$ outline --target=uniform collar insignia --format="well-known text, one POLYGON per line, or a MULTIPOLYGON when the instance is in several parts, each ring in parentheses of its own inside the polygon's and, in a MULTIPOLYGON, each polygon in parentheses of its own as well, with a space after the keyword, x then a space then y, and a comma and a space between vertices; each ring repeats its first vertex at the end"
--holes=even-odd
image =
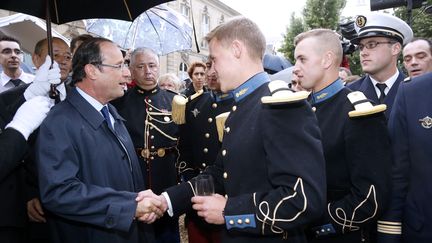
POLYGON ((332 97, 336 94, 342 89, 344 88, 343 82, 339 78, 325 88, 315 93, 315 91, 312 95, 312 104, 316 104, 324 101, 332 97))
POLYGON ((422 127, 426 129, 430 129, 432 126, 432 118, 428 116, 425 117, 421 119, 419 119, 420 124, 421 122, 422 127))
POLYGON ((154 88, 150 90, 145 90, 141 88, 137 85, 135 87, 137 92, 140 94, 149 95, 147 94, 152 94, 156 93, 159 89, 159 87, 157 86, 154 88))
POLYGON ((233 92, 235 101, 238 102, 249 95, 251 93, 263 84, 268 82, 271 80, 270 79, 267 73, 263 72, 262 72, 255 75, 248 80, 244 83, 232 91, 233 92))
POLYGON ((191 112, 195 118, 197 117, 200 112, 196 107, 195 109, 191 111, 191 112))
POLYGON ((220 102, 223 101, 234 98, 232 93, 224 93, 216 91, 214 91, 213 90, 212 95, 216 102, 220 102))

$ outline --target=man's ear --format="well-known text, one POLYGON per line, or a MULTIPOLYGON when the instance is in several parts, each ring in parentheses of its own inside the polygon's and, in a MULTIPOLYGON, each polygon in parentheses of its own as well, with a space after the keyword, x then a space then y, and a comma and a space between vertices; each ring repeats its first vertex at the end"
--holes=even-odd
POLYGON ((402 45, 398 42, 393 45, 392 46, 392 53, 393 55, 397 55, 397 56, 401 53, 402 49, 402 45))
POLYGON ((41 63, 41 58, 38 54, 34 53, 32 53, 32 57, 31 55, 32 61, 34 65, 37 69, 44 63, 42 61, 41 63))
POLYGON ((332 66, 333 62, 334 64, 335 54, 333 52, 329 51, 328 51, 324 53, 322 59, 322 65, 324 69, 327 69, 332 66))
POLYGON ((97 66, 90 64, 86 64, 84 67, 84 69, 86 76, 87 77, 92 80, 95 80, 97 76, 98 71, 99 71, 97 66))
POLYGON ((231 43, 231 49, 233 53, 233 54, 237 59, 240 58, 243 52, 243 47, 244 49, 243 43, 239 42, 241 41, 235 40, 231 43))

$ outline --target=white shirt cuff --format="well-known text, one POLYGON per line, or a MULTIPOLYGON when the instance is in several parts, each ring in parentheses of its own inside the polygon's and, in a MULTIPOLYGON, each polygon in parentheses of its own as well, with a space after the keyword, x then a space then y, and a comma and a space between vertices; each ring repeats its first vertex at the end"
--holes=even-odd
POLYGON ((169 216, 172 217, 173 215, 173 210, 170 198, 167 192, 162 192, 162 197, 163 195, 167 202, 168 206, 168 207, 167 211, 169 216))

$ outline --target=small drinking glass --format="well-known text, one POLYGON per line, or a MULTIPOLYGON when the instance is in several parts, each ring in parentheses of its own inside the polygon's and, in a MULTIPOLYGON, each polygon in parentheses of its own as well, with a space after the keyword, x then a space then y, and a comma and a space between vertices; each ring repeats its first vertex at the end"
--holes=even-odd
POLYGON ((201 174, 197 176, 194 184, 195 190, 195 195, 198 196, 210 196, 214 194, 214 184, 213 179, 211 175, 203 174, 201 174))

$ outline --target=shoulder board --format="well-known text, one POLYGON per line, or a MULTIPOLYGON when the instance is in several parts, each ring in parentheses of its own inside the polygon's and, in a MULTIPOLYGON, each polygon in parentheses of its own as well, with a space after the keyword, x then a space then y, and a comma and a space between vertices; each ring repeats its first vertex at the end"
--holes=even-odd
POLYGON ((349 117, 353 118, 354 117, 359 117, 366 116, 378 113, 383 112, 385 111, 387 107, 385 104, 373 105, 369 99, 367 99, 365 95, 360 91, 354 91, 348 94, 347 95, 347 96, 349 100, 352 104, 354 106, 355 110, 351 111, 348 113, 349 117))
POLYGON ((186 105, 188 101, 186 97, 182 95, 178 94, 173 97, 172 104, 172 119, 175 124, 180 125, 186 123, 185 114, 186 105))
POLYGON ((202 95, 204 92, 203 90, 199 90, 199 91, 188 97, 188 101, 190 101, 202 95))
POLYGON ((411 77, 407 77, 402 81, 405 82, 410 82, 412 80, 411 77))
POLYGON ((293 92, 290 88, 289 90, 288 85, 285 81, 279 80, 276 80, 269 82, 268 86, 271 94, 270 96, 265 96, 261 98, 261 102, 265 104, 280 104, 293 103, 298 102, 304 100, 309 96, 310 92, 305 91, 293 92))

